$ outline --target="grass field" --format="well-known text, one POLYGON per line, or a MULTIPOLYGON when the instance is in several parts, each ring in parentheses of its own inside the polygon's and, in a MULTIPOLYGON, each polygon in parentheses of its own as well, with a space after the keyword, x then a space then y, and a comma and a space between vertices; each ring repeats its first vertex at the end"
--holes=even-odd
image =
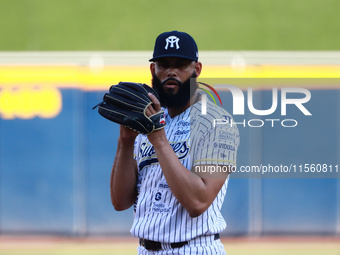
MULTIPOLYGON (((131 255, 136 254, 137 243, 136 239, 128 238, 92 239, 54 239, 46 238, 42 239, 32 238, 0 238, 0 255, 88 255, 92 254, 99 255, 131 255)), ((314 238, 310 239, 289 237, 289 239, 283 238, 266 238, 254 239, 232 238, 222 239, 228 255, 318 255, 340 255, 340 244, 339 239, 326 239, 314 238)))
POLYGON ((219 0, 208 1, 202 0, 143 1, 127 0, 123 1, 113 0, 47 0, 0 0, 0 47, 0 51, 28 50, 152 50, 155 37, 161 32, 174 29, 185 30, 194 36, 198 43, 200 50, 340 50, 340 34, 338 30, 340 23, 337 12, 340 8, 340 1, 336 0, 219 0))

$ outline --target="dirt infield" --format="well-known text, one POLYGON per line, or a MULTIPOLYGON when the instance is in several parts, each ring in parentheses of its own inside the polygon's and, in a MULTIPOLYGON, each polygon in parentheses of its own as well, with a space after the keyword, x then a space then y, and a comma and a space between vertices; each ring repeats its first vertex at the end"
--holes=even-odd
MULTIPOLYGON (((80 255, 87 255, 92 254, 107 255, 111 254, 124 255, 129 255, 136 254, 136 249, 138 245, 137 239, 130 237, 101 237, 79 238, 40 236, 0 236, 0 255, 80 255)), ((260 237, 258 238, 221 238, 228 255, 306 255, 340 255, 340 237, 260 237)))

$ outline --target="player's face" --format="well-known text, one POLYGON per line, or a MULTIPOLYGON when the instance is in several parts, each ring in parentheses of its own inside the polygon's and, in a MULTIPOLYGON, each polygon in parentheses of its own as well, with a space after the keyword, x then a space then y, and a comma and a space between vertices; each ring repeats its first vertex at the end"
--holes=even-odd
POLYGON ((150 68, 153 76, 154 73, 163 84, 164 81, 164 88, 167 92, 171 92, 176 93, 178 90, 178 83, 175 81, 178 81, 182 83, 192 76, 192 74, 194 71, 198 77, 201 70, 201 62, 196 62, 192 60, 182 58, 172 57, 168 57, 166 58, 159 58, 156 62, 151 64, 150 68), (172 77, 174 79, 168 79, 172 77))
POLYGON ((154 88, 158 91, 160 97, 160 101, 163 106, 174 107, 182 107, 186 105, 189 101, 191 97, 197 89, 196 83, 192 84, 192 87, 190 87, 190 78, 197 78, 201 71, 201 63, 186 59, 172 57, 174 58, 162 58, 151 64, 150 68, 152 73, 153 77, 152 83, 154 88))
POLYGON ((188 103, 193 95, 194 95, 197 88, 197 82, 191 83, 190 80, 192 78, 197 78, 195 71, 187 80, 183 82, 183 83, 173 78, 166 79, 162 83, 154 73, 152 81, 152 86, 157 92, 159 96, 159 100, 161 104, 161 106, 173 108, 172 107, 178 108, 185 107, 188 103), (175 93, 173 89, 166 89, 166 83, 171 81, 176 82, 176 85, 178 88, 175 93))

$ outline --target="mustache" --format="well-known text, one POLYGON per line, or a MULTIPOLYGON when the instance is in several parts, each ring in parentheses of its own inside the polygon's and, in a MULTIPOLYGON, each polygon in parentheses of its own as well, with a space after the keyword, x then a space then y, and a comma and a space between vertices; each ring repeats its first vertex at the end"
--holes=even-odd
POLYGON ((164 84, 168 82, 169 81, 174 81, 180 86, 182 86, 184 84, 178 80, 174 78, 171 77, 167 79, 162 82, 161 85, 164 86, 164 84))

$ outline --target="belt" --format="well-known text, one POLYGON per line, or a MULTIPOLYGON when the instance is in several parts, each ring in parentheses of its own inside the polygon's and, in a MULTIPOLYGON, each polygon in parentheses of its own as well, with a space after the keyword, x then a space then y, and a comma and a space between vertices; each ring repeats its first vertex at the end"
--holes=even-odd
MULTIPOLYGON (((155 251, 162 250, 162 247, 161 242, 158 242, 145 239, 141 238, 139 240, 140 245, 144 247, 146 249, 150 251, 155 251)), ((179 248, 189 243, 188 241, 183 241, 185 242, 170 243, 170 247, 173 248, 179 248)), ((216 240, 220 238, 220 234, 215 234, 214 236, 214 240, 216 240)))

